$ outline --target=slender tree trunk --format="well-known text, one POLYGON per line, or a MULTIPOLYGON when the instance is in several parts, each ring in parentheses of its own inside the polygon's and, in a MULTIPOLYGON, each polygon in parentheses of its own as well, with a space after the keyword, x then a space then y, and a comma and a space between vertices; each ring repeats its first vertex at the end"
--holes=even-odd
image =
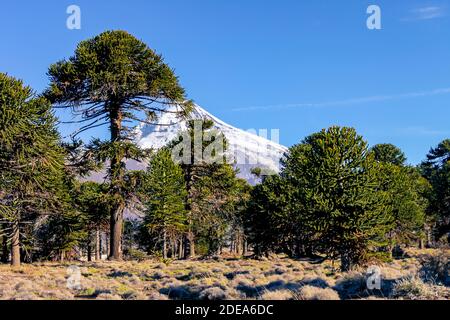
POLYGON ((425 239, 421 238, 419 240, 419 249, 423 249, 424 247, 424 240, 425 239))
POLYGON ((109 260, 122 260, 122 253, 121 246, 122 240, 123 218, 123 211, 124 209, 122 205, 116 210, 112 213, 110 224, 110 247, 109 260))
POLYGON ((90 230, 88 233, 87 251, 87 261, 91 262, 92 260, 92 234, 90 230))
POLYGON ((15 221, 12 225, 11 247, 11 265, 14 267, 19 267, 21 263, 20 246, 20 234, 19 221, 15 221))
POLYGON ((190 257, 192 258, 196 256, 195 245, 195 238, 193 233, 191 230, 189 237, 190 253, 190 257))
POLYGON ((98 228, 96 231, 96 237, 95 254, 95 259, 98 260, 96 261, 101 260, 101 238, 100 231, 98 228))
POLYGON ((8 243, 8 237, 5 233, 2 238, 2 251, 1 262, 3 263, 7 263, 8 261, 9 256, 8 243))
MULTIPOLYGON (((109 260, 122 260, 122 252, 121 247, 123 228, 123 213, 125 205, 125 201, 123 193, 122 185, 125 173, 125 166, 123 162, 124 155, 122 150, 116 150, 116 153, 111 157, 110 170, 110 177, 111 183, 110 192, 115 200, 116 203, 112 210, 110 220, 110 247, 109 260)), ((123 116, 120 110, 121 105, 119 101, 114 101, 109 104, 110 114, 109 113, 110 120, 111 142, 116 143, 121 141, 122 122, 123 116)))
POLYGON ((186 259, 190 258, 195 257, 195 242, 194 235, 191 229, 189 229, 188 233, 185 237, 184 246, 184 258, 186 259))
POLYGON ((346 272, 351 270, 352 268, 352 263, 350 255, 346 252, 342 252, 341 255, 341 266, 340 268, 342 272, 346 272))
POLYGON ((60 262, 64 262, 65 258, 65 251, 63 250, 61 250, 60 255, 60 262))
POLYGON ((427 228, 426 233, 426 246, 427 248, 431 248, 432 246, 432 240, 430 228, 427 228))
POLYGON ((163 235, 163 258, 166 259, 167 259, 167 235, 166 230, 164 230, 163 235))
POLYGON ((90 230, 88 235, 87 252, 87 261, 90 262, 92 261, 92 237, 91 232, 90 230))
POLYGON ((109 249, 110 250, 109 240, 110 236, 106 231, 105 236, 105 248, 107 257, 109 257, 110 253, 109 249))
POLYGON ((87 247, 87 261, 90 262, 92 261, 92 247, 90 243, 89 243, 87 247))
POLYGON ((181 259, 183 258, 184 254, 183 238, 180 238, 179 243, 178 254, 178 258, 181 259))
POLYGON ((175 258, 176 256, 176 242, 173 238, 171 241, 171 258, 175 258))

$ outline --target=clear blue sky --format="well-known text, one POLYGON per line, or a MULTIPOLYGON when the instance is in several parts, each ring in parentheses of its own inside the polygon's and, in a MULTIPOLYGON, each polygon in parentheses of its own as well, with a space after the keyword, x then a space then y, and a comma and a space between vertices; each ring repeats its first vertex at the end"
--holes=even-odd
MULTIPOLYGON (((353 126, 372 144, 384 142, 394 143, 404 150, 411 164, 420 162, 431 147, 450 135, 450 1, 438 0, 423 1, 411 0, 336 1, 320 0, 264 1, 260 0, 158 1, 99 1, 4 1, 0 6, 0 27, 3 45, 0 51, 0 71, 21 78, 39 92, 49 83, 45 73, 50 64, 71 55, 78 42, 106 30, 121 29, 129 31, 165 57, 166 62, 175 69, 190 98, 223 120, 242 129, 280 128, 280 143, 290 146, 312 133, 331 125, 353 126), (68 30, 66 26, 66 7, 71 4, 80 5, 82 14, 82 30, 68 30), (368 4, 380 5, 382 12, 382 30, 367 30, 366 25, 368 4)), ((64 127, 63 134, 75 128, 64 127)))

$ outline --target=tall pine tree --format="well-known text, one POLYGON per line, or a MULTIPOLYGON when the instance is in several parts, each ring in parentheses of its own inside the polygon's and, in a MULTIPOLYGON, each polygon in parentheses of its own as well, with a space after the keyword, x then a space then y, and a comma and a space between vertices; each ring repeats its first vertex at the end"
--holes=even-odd
MULTIPOLYGON (((173 161, 170 150, 166 148, 162 148, 151 158, 146 174, 143 179, 142 184, 142 200, 145 207, 145 216, 143 224, 144 230, 144 237, 156 235, 156 243, 161 244, 163 257, 167 258, 168 255, 169 243, 179 242, 185 232, 186 224, 186 218, 185 202, 187 194, 183 172, 180 166, 173 161)), ((174 251, 171 256, 174 256, 174 251)))
POLYGON ((18 267, 21 262, 21 229, 24 224, 33 223, 38 215, 56 213, 60 204, 58 196, 64 176, 63 165, 64 154, 56 128, 56 120, 52 113, 50 103, 41 97, 36 97, 30 87, 24 86, 22 82, 4 74, 0 74, 0 185, 1 189, 0 198, 0 217, 10 235, 11 253, 11 264, 18 267))
POLYGON ((300 145, 293 146, 289 151, 284 162, 284 168, 282 174, 294 187, 296 191, 295 199, 305 205, 299 213, 301 223, 312 236, 315 250, 331 259, 340 258, 342 271, 348 270, 354 265, 359 263, 376 251, 378 246, 385 242, 384 236, 392 227, 392 218, 385 210, 386 200, 383 194, 377 191, 377 172, 373 155, 369 152, 366 141, 351 128, 332 127, 307 137, 300 145))
POLYGON ((110 197, 114 201, 110 219, 110 259, 122 259, 121 245, 123 224, 123 212, 127 202, 125 158, 141 159, 142 155, 132 141, 134 124, 141 122, 156 124, 160 114, 164 112, 172 112, 182 117, 190 112, 193 103, 185 99, 185 93, 173 71, 164 63, 163 59, 145 44, 126 32, 122 31, 107 31, 91 39, 81 42, 72 57, 52 65, 49 70, 51 85, 45 94, 56 107, 71 108, 74 114, 81 116, 81 120, 84 124, 77 133, 101 126, 109 126, 110 138, 108 142, 94 141, 92 150, 98 149, 109 162, 110 197), (166 110, 171 107, 171 111, 166 110))

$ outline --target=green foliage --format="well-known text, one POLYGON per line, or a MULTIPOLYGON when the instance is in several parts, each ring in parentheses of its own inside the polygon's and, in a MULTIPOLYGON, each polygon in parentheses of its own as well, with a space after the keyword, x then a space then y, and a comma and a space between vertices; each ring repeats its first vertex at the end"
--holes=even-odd
POLYGON ((101 184, 89 181, 78 184, 73 191, 73 197, 77 210, 85 216, 87 225, 84 227, 88 230, 104 229, 109 222, 110 202, 109 196, 107 192, 108 188, 108 184, 101 184))
POLYGON ((148 254, 145 252, 138 249, 131 248, 127 250, 126 254, 126 258, 130 260, 134 260, 140 262, 147 260, 150 258, 148 254))
POLYGON ((94 140, 86 151, 90 154, 82 159, 89 160, 93 155, 100 160, 109 160, 110 195, 113 207, 111 211, 111 255, 116 259, 120 259, 123 221, 123 212, 127 204, 134 195, 127 180, 125 158, 141 160, 144 156, 132 142, 135 125, 140 122, 151 123, 155 122, 160 114, 167 111, 167 107, 174 107, 171 111, 182 117, 188 115, 192 108, 192 102, 185 99, 185 93, 173 71, 164 62, 162 58, 141 41, 124 31, 107 31, 91 39, 80 42, 73 56, 50 66, 48 74, 51 82, 50 86, 44 94, 56 107, 71 108, 74 114, 82 118, 77 121, 83 124, 74 136, 84 131, 101 126, 109 125, 111 137, 108 143, 94 140))
POLYGON ((226 155, 227 143, 225 136, 213 127, 213 122, 208 119, 196 119, 188 122, 188 130, 180 134, 179 138, 168 145, 181 160, 180 166, 183 170, 187 191, 186 205, 188 226, 187 235, 189 239, 189 251, 193 249, 195 242, 201 246, 200 254, 207 255, 216 254, 224 242, 230 227, 233 225, 238 231, 243 232, 241 212, 243 199, 248 195, 246 187, 242 180, 236 179, 236 171, 227 161, 226 155))
POLYGON ((392 217, 386 213, 386 199, 382 193, 377 192, 376 178, 377 174, 373 157, 368 151, 366 142, 351 128, 332 127, 327 130, 323 130, 306 138, 303 144, 291 148, 291 152, 287 155, 283 174, 297 189, 297 199, 305 205, 304 212, 300 218, 304 225, 314 236, 315 249, 331 258, 341 257, 341 268, 345 270, 364 259, 367 254, 383 243, 385 233, 392 227, 392 217))
POLYGON ((387 199, 385 211, 392 216, 394 223, 394 228, 387 233, 387 238, 390 242, 390 246, 402 244, 409 245, 419 239, 423 238, 423 233, 425 221, 425 213, 428 203, 426 196, 429 192, 430 186, 427 180, 423 178, 415 168, 398 166, 390 163, 380 163, 377 165, 378 175, 377 181, 379 191, 384 193, 387 199))
POLYGON ((447 234, 447 241, 450 242, 450 158, 450 139, 446 139, 440 143, 437 147, 431 149, 427 156, 427 160, 421 164, 421 169, 423 176, 429 180, 432 187, 432 191, 429 196, 430 204, 428 211, 433 218, 436 225, 435 235, 437 239, 447 234))
POLYGON ((145 207, 144 229, 143 234, 146 237, 153 235, 157 237, 156 242, 167 241, 167 239, 177 239, 185 231, 186 223, 185 199, 187 195, 183 173, 181 167, 172 160, 170 149, 162 148, 151 158, 146 174, 143 179, 141 190, 142 194, 142 200, 145 207))
POLYGON ((400 166, 404 165, 406 161, 406 157, 404 153, 397 147, 391 144, 377 144, 371 148, 371 151, 374 155, 374 159, 379 162, 392 164, 400 166))
POLYGON ((250 243, 254 244, 255 254, 259 256, 265 253, 284 251, 285 248, 292 247, 292 243, 296 227, 295 216, 289 209, 293 202, 291 186, 283 179, 277 175, 266 177, 262 183, 255 186, 251 192, 251 198, 246 209, 245 220, 245 228, 246 234, 250 243))
POLYGON ((393 226, 393 218, 387 211, 387 195, 378 191, 377 176, 378 178, 377 163, 367 148, 367 143, 351 128, 332 127, 307 137, 301 144, 291 147, 283 160, 283 169, 280 177, 269 177, 253 190, 251 203, 249 207, 250 228, 253 240, 259 249, 265 251, 284 251, 292 255, 318 253, 332 259, 341 257, 341 269, 346 270, 366 259, 385 243, 385 235, 393 226))
MULTIPOLYGON (((41 97, 36 97, 29 87, 24 86, 22 82, 4 74, 0 74, 0 168, 1 172, 0 181, 0 204, 0 219, 10 227, 11 237, 19 237, 20 229, 24 223, 30 224, 34 222, 39 215, 57 213, 64 204, 64 181, 65 173, 63 169, 64 152, 60 145, 59 135, 56 130, 56 120, 51 111, 51 107, 48 101, 41 97)), ((17 263, 18 256, 13 256, 13 262, 17 263)), ((18 247, 20 243, 13 241, 13 246, 18 247)))
POLYGON ((318 254, 331 259, 341 258, 341 269, 346 270, 357 264, 373 258, 381 259, 390 258, 382 248, 400 244, 408 245, 422 237, 427 203, 425 196, 429 191, 429 185, 416 169, 403 166, 404 158, 402 151, 391 145, 378 145, 369 151, 366 142, 351 128, 332 127, 307 137, 301 144, 291 147, 282 161, 283 165, 281 175, 268 177, 253 189, 252 195, 247 214, 247 233, 258 254, 272 252, 286 252, 292 256, 318 254))
MULTIPOLYGON (((78 105, 89 104, 94 108, 82 110, 84 116, 91 118, 93 114, 100 113, 95 117, 105 115, 108 111, 100 104, 109 103, 116 100, 120 100, 122 111, 131 112, 132 110, 151 111, 155 112, 160 110, 153 108, 148 108, 146 104, 153 101, 178 103, 182 106, 191 107, 185 100, 185 94, 171 68, 166 64, 161 56, 157 54, 141 41, 124 31, 106 31, 91 39, 80 42, 73 56, 67 60, 61 61, 51 66, 48 73, 52 82, 47 94, 53 102, 59 104, 78 105), (143 102, 144 97, 148 102, 143 102)), ((134 119, 130 113, 125 116, 134 119)))

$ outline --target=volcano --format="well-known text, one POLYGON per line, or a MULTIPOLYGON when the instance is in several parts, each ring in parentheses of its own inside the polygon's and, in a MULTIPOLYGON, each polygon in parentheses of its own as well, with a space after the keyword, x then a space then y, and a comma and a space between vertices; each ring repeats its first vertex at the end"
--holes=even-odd
MULTIPOLYGON (((187 121, 191 119, 212 120, 214 124, 214 129, 223 133, 227 141, 227 156, 238 170, 238 176, 253 184, 257 182, 256 178, 251 172, 252 169, 257 167, 262 169, 262 174, 278 173, 280 168, 280 160, 287 149, 275 141, 271 141, 266 137, 268 130, 260 130, 261 134, 257 135, 255 130, 247 131, 236 128, 228 124, 214 116, 204 109, 196 104, 188 119, 181 120, 172 112, 163 112, 158 120, 159 125, 152 125, 144 123, 140 124, 135 130, 136 138, 136 143, 143 148, 151 148, 158 149, 166 145, 179 136, 180 132, 187 130, 187 121)), ((277 140, 277 132, 273 130, 271 136, 272 140, 277 140)), ((134 164, 133 167, 140 164, 134 164)))

